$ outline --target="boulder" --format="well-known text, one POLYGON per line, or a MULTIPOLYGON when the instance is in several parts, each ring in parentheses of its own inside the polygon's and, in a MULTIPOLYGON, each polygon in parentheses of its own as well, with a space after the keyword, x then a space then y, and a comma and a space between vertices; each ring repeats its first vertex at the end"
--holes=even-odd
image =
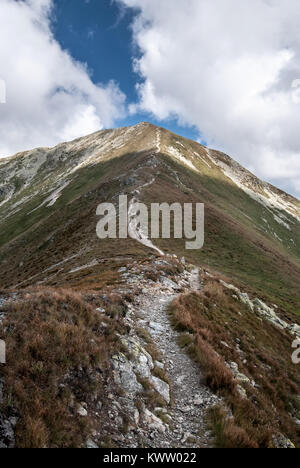
POLYGON ((79 405, 77 409, 77 414, 81 416, 82 417, 87 417, 88 413, 86 409, 83 405, 79 405))
POLYGON ((171 290, 177 290, 181 288, 175 282, 170 279, 166 277, 162 277, 162 275, 159 279, 162 285, 171 290))
POLYGON ((276 314, 274 309, 269 307, 269 306, 259 299, 257 297, 253 302, 254 305, 259 314, 261 315, 267 320, 277 327, 284 330, 288 328, 288 324, 283 320, 276 314))
POLYGON ((163 370, 164 368, 164 364, 162 362, 156 361, 155 362, 155 366, 158 367, 158 368, 163 370))
POLYGON ((200 406, 204 404, 204 402, 202 398, 196 398, 193 403, 194 403, 195 406, 200 406))
POLYGON ((162 332, 164 331, 164 327, 163 326, 156 322, 150 322, 149 325, 150 328, 156 332, 162 332))
POLYGON ((114 378, 116 383, 125 391, 130 394, 135 395, 142 391, 142 386, 138 382, 135 373, 133 369, 133 365, 127 358, 123 353, 119 353, 119 354, 112 357, 112 362, 114 370, 114 378))
POLYGON ((240 301, 246 305, 248 309, 252 312, 254 311, 254 306, 247 293, 245 293, 239 292, 238 294, 240 301))
POLYGON ((239 371, 238 364, 234 362, 230 362, 229 361, 228 366, 232 371, 233 374, 236 381, 240 383, 248 383, 252 385, 252 383, 250 379, 239 371))
POLYGON ((135 373, 136 373, 143 378, 148 378, 151 376, 151 372, 154 368, 153 360, 151 356, 141 345, 138 341, 132 338, 123 338, 122 343, 127 349, 130 355, 130 362, 132 363, 132 367, 135 373))
POLYGON ((161 420, 147 409, 144 410, 143 417, 144 423, 147 425, 150 430, 152 430, 164 433, 166 431, 166 427, 161 420))
POLYGON ((0 414, 0 441, 2 448, 14 448, 15 446, 15 437, 14 430, 17 423, 17 419, 15 417, 5 418, 0 414))
POLYGON ((153 386, 155 389, 162 397, 166 402, 168 405, 170 402, 170 388, 168 384, 160 379, 156 377, 152 376, 150 380, 153 385, 153 386))
POLYGON ((88 439, 86 443, 86 448, 91 449, 97 449, 99 448, 95 442, 91 439, 88 439))
POLYGON ((294 324, 289 327, 289 330, 291 334, 296 336, 296 337, 300 338, 300 326, 296 324, 294 324))

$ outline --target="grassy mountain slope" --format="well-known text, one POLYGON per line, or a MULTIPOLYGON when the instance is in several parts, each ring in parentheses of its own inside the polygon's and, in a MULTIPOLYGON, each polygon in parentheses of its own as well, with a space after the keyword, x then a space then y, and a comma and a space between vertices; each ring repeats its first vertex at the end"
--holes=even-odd
POLYGON ((2 287, 11 287, 43 281, 47 284, 76 283, 78 275, 68 273, 77 267, 88 264, 97 258, 100 262, 117 256, 135 255, 144 257, 152 251, 134 241, 100 241, 96 236, 96 206, 103 201, 117 201, 118 194, 124 193, 130 195, 138 187, 155 178, 154 182, 142 190, 140 200, 149 204, 153 202, 205 202, 206 212, 205 247, 200 251, 185 251, 184 241, 160 239, 156 244, 165 252, 185 256, 193 263, 219 271, 240 282, 249 289, 253 288, 265 297, 295 313, 299 313, 300 307, 299 281, 300 277, 300 201, 260 181, 226 156, 149 124, 141 124, 136 127, 100 132, 51 149, 39 149, 4 160, 0 166, 1 192, 4 196, 1 207, 0 258, 3 266, 0 277, 2 287), (60 268, 54 265, 64 261, 60 268))
MULTIPOLYGON (((300 325, 300 201, 257 178, 226 155, 147 123, 133 127, 102 131, 53 148, 39 148, 0 161, 0 325, 3 313, 6 320, 0 330, 0 338, 7 341, 10 363, 0 375, 9 386, 9 394, 0 408, 0 444, 2 440, 2 414, 9 418, 17 413, 19 419, 16 436, 18 446, 82 446, 96 426, 102 446, 114 446, 108 435, 119 436, 120 426, 114 427, 109 415, 111 408, 109 396, 124 398, 112 381, 111 355, 126 352, 122 339, 130 333, 139 338, 154 360, 162 359, 149 333, 139 325, 139 314, 129 323, 126 315, 143 288, 150 288, 149 295, 161 290, 161 279, 181 281, 189 264, 201 267, 203 291, 195 292, 187 285, 169 309, 175 326, 183 333, 179 341, 201 365, 213 390, 219 391, 233 413, 234 423, 227 421, 222 411, 216 410, 213 417, 218 446, 272 447, 272 434, 279 431, 299 445, 299 429, 295 420, 299 419, 299 374, 290 359, 292 338, 288 327, 300 325), (99 240, 96 234, 96 207, 103 202, 117 203, 120 194, 127 194, 129 201, 134 197, 148 206, 152 203, 205 203, 205 244, 202 250, 185 250, 185 239, 158 239, 152 241, 166 256, 161 258, 158 251, 131 238, 99 240), (240 303, 231 284, 247 295, 250 302, 258 298, 275 307, 277 316, 288 326, 282 330, 240 303), (246 385, 247 400, 241 398, 234 376, 225 364, 231 361, 238 364, 240 371, 259 386, 246 385), (85 401, 89 409, 89 419, 84 421, 76 412, 77 406, 67 407, 73 398, 78 403, 85 401), (100 416, 97 400, 108 402, 100 416), (51 409, 52 399, 57 399, 58 417, 51 409), (99 343, 100 357, 93 343, 99 343), (28 395, 34 393, 36 397, 32 402, 28 395)), ((143 404, 153 409, 163 404, 151 386, 141 379, 144 387, 138 409, 142 415, 143 404)), ((129 410, 123 415, 124 435, 134 422, 134 415, 127 421, 129 410)), ((155 368, 156 375, 169 381, 163 370, 155 368)), ((128 444, 126 437, 116 442, 117 446, 128 444)))

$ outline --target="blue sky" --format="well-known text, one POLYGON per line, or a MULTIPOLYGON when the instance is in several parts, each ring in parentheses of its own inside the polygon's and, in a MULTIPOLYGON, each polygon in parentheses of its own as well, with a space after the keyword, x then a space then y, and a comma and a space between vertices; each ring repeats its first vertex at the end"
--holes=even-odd
MULTIPOLYGON (((134 72, 132 59, 139 55, 139 50, 134 44, 131 27, 136 11, 123 8, 116 2, 109 0, 54 0, 55 6, 55 14, 53 18, 52 29, 56 38, 63 48, 68 50, 75 59, 87 64, 93 81, 97 83, 105 83, 112 79, 116 81, 126 96, 128 103, 136 102, 138 98, 135 85, 141 81, 140 76, 134 72)), ((115 126, 121 126, 134 125, 141 121, 149 121, 155 124, 163 126, 176 133, 192 139, 198 139, 200 134, 194 126, 178 126, 176 119, 166 119, 163 123, 155 118, 151 112, 145 113, 138 112, 134 115, 117 120, 115 126)))

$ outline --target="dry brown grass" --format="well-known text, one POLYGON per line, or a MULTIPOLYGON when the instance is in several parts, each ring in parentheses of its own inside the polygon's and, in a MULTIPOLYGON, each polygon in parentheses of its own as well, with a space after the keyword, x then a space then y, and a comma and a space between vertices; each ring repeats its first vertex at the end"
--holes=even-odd
POLYGON ((141 327, 137 327, 135 331, 136 331, 137 335, 144 341, 144 346, 145 350, 149 353, 154 360, 158 361, 162 361, 163 357, 161 353, 158 349, 153 340, 149 332, 143 328, 141 327))
POLYGON ((170 313, 173 324, 181 333, 180 344, 198 361, 205 372, 207 383, 214 391, 218 391, 224 396, 228 406, 233 411, 233 419, 225 432, 229 438, 229 446, 236 437, 235 443, 239 445, 238 439, 244 439, 245 432, 249 440, 246 445, 262 447, 272 447, 272 433, 281 432, 291 439, 298 446, 300 442, 299 431, 291 416, 292 413, 299 416, 299 412, 293 403, 299 392, 299 375, 297 367, 291 363, 291 337, 285 332, 278 329, 266 322, 262 322, 241 303, 232 297, 232 292, 222 287, 217 279, 206 279, 203 291, 179 296, 172 303, 170 313), (237 362, 240 371, 256 383, 256 388, 249 384, 244 384, 248 399, 242 399, 236 390, 236 384, 231 371, 225 364, 231 361, 237 362))
POLYGON ((206 373, 206 380, 208 385, 215 391, 222 390, 224 389, 228 391, 232 392, 236 389, 236 385, 231 371, 228 368, 225 363, 223 358, 216 353, 211 345, 206 341, 205 341, 199 334, 195 336, 195 340, 192 353, 193 352, 196 358, 200 363, 206 373))
MULTIPOLYGON (((29 448, 46 447, 80 447, 85 441, 92 428, 93 422, 90 417, 82 418, 77 413, 77 404, 83 401, 90 405, 92 395, 104 396, 104 383, 109 367, 109 354, 118 347, 115 322, 110 319, 108 314, 105 319, 107 326, 103 328, 103 317, 78 293, 68 290, 53 290, 49 288, 39 288, 23 294, 23 299, 8 306, 0 334, 5 339, 7 347, 7 365, 1 370, 5 381, 6 397, 1 409, 3 413, 9 415, 14 410, 18 418, 16 433, 17 446, 29 448)), ((111 315, 115 316, 116 303, 112 299, 113 311, 111 315)))
POLYGON ((137 377, 138 382, 142 385, 143 389, 143 390, 140 395, 140 401, 146 401, 147 403, 147 407, 153 410, 158 407, 163 407, 167 406, 165 400, 161 396, 155 389, 153 385, 149 380, 150 379, 143 378, 140 376, 137 377))
POLYGON ((218 406, 211 409, 210 414, 210 423, 213 431, 215 435, 215 443, 217 448, 225 448, 229 449, 236 448, 258 448, 258 445, 253 442, 249 437, 245 430, 241 428, 236 425, 233 419, 228 417, 224 408, 218 406))

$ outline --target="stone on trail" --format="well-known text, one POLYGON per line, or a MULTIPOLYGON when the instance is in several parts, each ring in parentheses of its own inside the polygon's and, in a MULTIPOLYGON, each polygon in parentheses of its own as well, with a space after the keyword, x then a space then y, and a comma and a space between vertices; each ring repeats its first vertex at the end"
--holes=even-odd
POLYGON ((156 391, 163 397, 167 404, 171 403, 170 402, 170 389, 169 385, 165 382, 158 378, 153 376, 151 379, 151 383, 152 383, 156 391))

